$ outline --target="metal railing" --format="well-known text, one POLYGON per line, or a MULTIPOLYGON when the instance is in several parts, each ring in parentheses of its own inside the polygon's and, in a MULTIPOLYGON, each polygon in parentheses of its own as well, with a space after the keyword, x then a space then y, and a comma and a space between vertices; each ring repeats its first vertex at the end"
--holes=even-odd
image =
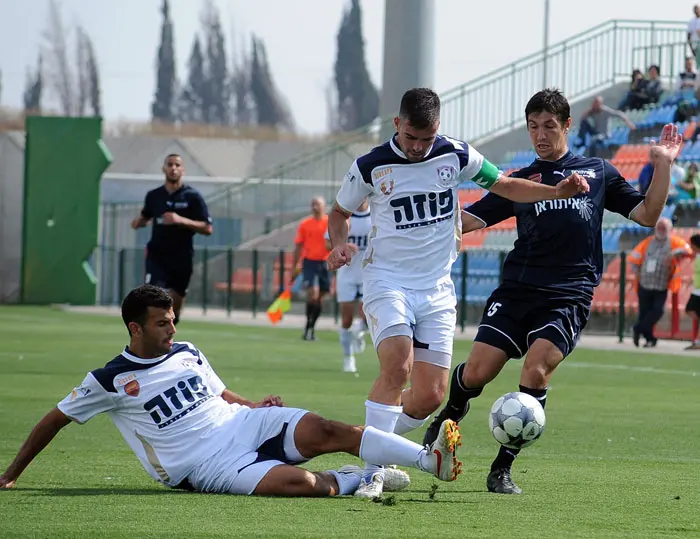
MULTIPOLYGON (((212 310, 224 311, 230 315, 235 311, 248 311, 254 316, 263 315, 270 304, 286 287, 291 276, 291 251, 279 250, 257 250, 211 249, 207 247, 195 250, 195 269, 190 284, 186 305, 205 311, 212 310)), ((479 323, 488 296, 501 280, 501 271, 506 251, 480 248, 461 252, 453 268, 452 275, 458 299, 457 312, 458 325, 463 333, 467 325, 479 323), (487 254, 497 255, 496 263, 486 270, 475 261, 487 254)), ((598 333, 614 333, 621 339, 629 333, 632 316, 637 312, 636 297, 633 285, 627 278, 626 251, 618 254, 609 253, 604 256, 608 264, 619 257, 619 274, 610 281, 602 283, 594 298, 594 312, 587 330, 598 333)), ((113 249, 104 247, 100 249, 102 260, 107 263, 102 265, 98 303, 105 305, 118 305, 129 290, 143 283, 145 271, 144 251, 137 249, 113 249)), ((681 317, 678 296, 671 297, 670 316, 657 325, 656 332, 662 338, 690 338, 693 326, 688 317, 681 317)), ((299 280, 291 289, 296 300, 292 306, 292 313, 303 314, 305 304, 299 280)), ((338 318, 338 309, 334 294, 334 284, 323 311, 338 318)))

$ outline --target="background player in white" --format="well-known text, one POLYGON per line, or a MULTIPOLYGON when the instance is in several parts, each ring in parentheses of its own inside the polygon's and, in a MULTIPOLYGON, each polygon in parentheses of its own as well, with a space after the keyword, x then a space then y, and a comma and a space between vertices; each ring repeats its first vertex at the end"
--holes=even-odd
MULTIPOLYGON (((554 187, 504 176, 468 143, 437 135, 440 122, 440 100, 436 93, 426 87, 406 91, 401 101, 399 115, 394 120, 397 132, 392 139, 356 160, 345 177, 329 217, 329 232, 333 248, 326 263, 331 270, 350 263, 358 248, 348 241, 348 218, 366 197, 370 199, 372 230, 363 263, 364 306, 369 328, 380 361, 380 373, 366 401, 366 425, 388 432, 404 433, 421 426, 442 402, 447 388, 456 320, 456 296, 450 274, 451 267, 461 247, 462 228, 457 189, 462 181, 471 180, 483 187, 515 201, 528 202, 570 197, 589 188, 585 179, 574 173, 554 187), (404 391, 410 377, 411 386, 404 391)), ((376 497, 382 493, 383 470, 368 463, 357 496, 376 497)))
MULTIPOLYGON (((25 468, 47 446, 60 430, 71 422, 83 423, 101 412, 107 412, 148 473, 155 479, 171 487, 205 492, 297 496, 322 496, 353 493, 360 481, 361 471, 357 466, 317 473, 292 466, 319 455, 331 452, 347 452, 374 461, 416 467, 444 480, 456 480, 460 464, 453 455, 460 436, 446 436, 450 430, 447 422, 439 442, 427 449, 397 435, 327 420, 304 410, 282 407, 279 397, 271 396, 255 403, 230 391, 212 369, 203 353, 190 343, 173 341, 174 327, 173 301, 164 290, 150 285, 144 285, 131 291, 122 303, 122 317, 129 331, 130 342, 123 352, 102 368, 89 373, 77 387, 36 425, 11 464, 0 477, 0 488, 11 488, 25 468)), ((391 474, 402 476, 404 472, 392 470, 391 474)))
MULTIPOLYGON (((358 256, 354 257, 349 265, 340 267, 337 272, 336 289, 337 300, 340 306, 341 326, 339 333, 340 341, 344 356, 344 372, 357 372, 354 354, 363 352, 365 347, 366 322, 362 305, 363 290, 362 281, 362 256, 366 249, 371 228, 369 206, 368 200, 366 198, 351 216, 350 220, 348 242, 354 244, 358 250, 358 256), (353 321, 358 310, 359 317, 353 326, 353 321)), ((327 246, 330 251, 330 239, 326 233, 327 246)))

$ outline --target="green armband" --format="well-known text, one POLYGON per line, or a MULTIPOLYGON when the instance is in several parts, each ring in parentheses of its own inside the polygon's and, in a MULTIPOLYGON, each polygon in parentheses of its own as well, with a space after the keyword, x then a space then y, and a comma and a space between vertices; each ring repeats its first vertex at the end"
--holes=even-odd
POLYGON ((500 174, 498 168, 487 160, 485 158, 479 172, 471 179, 479 186, 486 189, 490 189, 498 180, 500 174))

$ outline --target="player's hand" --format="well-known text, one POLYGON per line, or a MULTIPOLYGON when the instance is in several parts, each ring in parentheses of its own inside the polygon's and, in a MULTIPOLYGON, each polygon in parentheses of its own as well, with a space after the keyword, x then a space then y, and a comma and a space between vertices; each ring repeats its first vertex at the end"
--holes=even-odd
POLYGON ((281 397, 272 395, 266 397, 256 405, 257 408, 272 407, 276 406, 279 407, 284 407, 281 397))
POLYGON ((650 161, 655 165, 670 165, 676 158, 681 148, 683 142, 682 135, 679 134, 677 125, 672 124, 666 124, 662 131, 660 141, 651 140, 650 161))
POLYGON ((566 199, 571 198, 580 193, 587 193, 590 188, 586 179, 582 176, 575 172, 574 172, 556 185, 556 195, 558 199, 566 199))
POLYGON ((174 212, 165 212, 162 216, 162 223, 166 225, 179 224, 183 222, 183 217, 178 214, 174 212))
POLYGON ((15 484, 15 479, 9 480, 4 474, 0 476, 0 489, 9 489, 13 488, 15 484))
POLYGON ((289 281, 290 286, 294 285, 295 282, 297 278, 300 274, 301 272, 301 268, 295 268, 293 271, 289 281))
POLYGON ((327 260, 327 266, 329 271, 334 271, 345 265, 349 265, 353 257, 358 251, 357 245, 346 243, 334 248, 330 253, 327 260))

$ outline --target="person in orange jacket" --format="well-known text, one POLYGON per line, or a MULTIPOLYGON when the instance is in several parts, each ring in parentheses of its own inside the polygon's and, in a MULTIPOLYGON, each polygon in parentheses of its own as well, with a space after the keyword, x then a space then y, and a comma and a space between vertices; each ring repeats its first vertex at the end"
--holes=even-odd
POLYGON ((683 259, 692 255, 692 251, 688 243, 683 238, 671 234, 673 226, 669 219, 663 217, 656 223, 655 234, 644 239, 633 249, 628 259, 635 273, 639 304, 638 319, 633 328, 633 341, 635 346, 639 346, 640 335, 647 341, 644 347, 655 347, 658 339, 653 334, 654 327, 663 315, 668 291, 676 293, 680 290, 681 282, 680 264, 683 259))

